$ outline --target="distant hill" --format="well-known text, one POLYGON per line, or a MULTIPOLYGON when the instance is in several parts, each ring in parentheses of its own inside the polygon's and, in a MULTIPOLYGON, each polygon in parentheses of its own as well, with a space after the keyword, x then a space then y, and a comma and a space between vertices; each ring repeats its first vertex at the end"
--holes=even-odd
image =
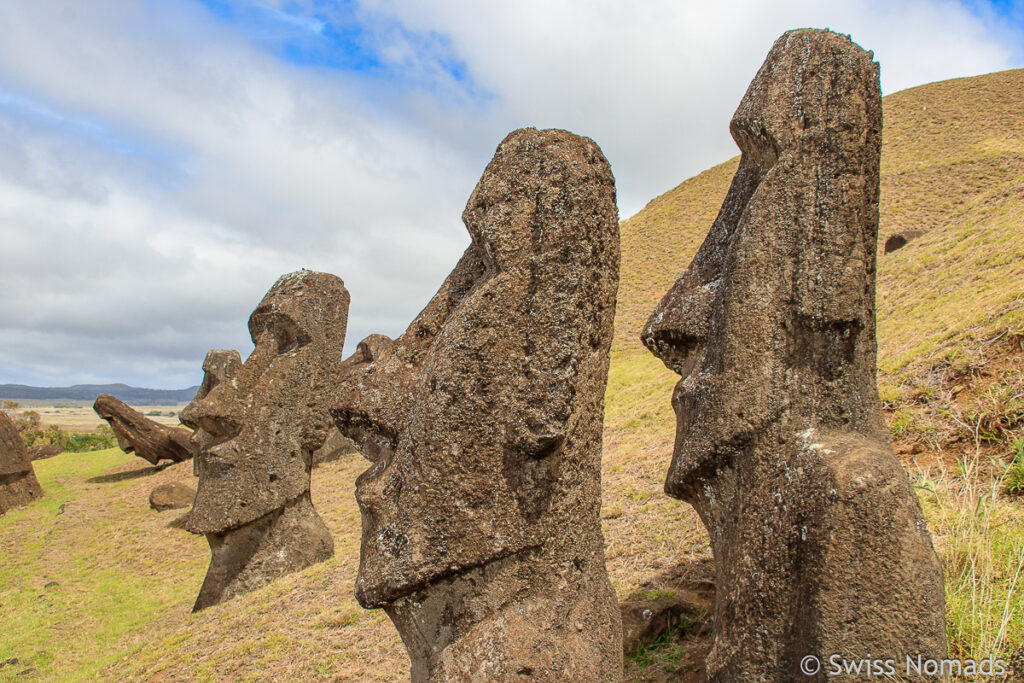
POLYGON ((68 387, 38 387, 16 384, 1 384, 0 389, 0 398, 8 400, 67 400, 92 402, 101 393, 110 394, 131 405, 172 405, 189 402, 198 390, 198 386, 175 390, 164 390, 133 387, 125 384, 83 385, 76 385, 68 387))

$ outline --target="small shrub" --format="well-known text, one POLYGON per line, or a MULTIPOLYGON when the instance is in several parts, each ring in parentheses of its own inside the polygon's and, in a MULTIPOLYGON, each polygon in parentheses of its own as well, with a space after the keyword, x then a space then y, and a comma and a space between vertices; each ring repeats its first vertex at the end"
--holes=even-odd
POLYGON ((1013 458, 1007 467, 1003 477, 1003 489, 1006 494, 1020 496, 1024 495, 1024 437, 1014 437, 1011 442, 1014 452, 1013 458))
POLYGON ((28 427, 19 431, 25 446, 30 448, 53 444, 59 445, 66 452, 88 452, 108 449, 117 446, 117 441, 112 429, 107 424, 101 424, 98 432, 65 432, 54 424, 44 429, 37 426, 28 427))
POLYGON ((912 429, 914 422, 914 417, 908 410, 900 409, 894 413, 890 422, 890 430, 893 436, 898 438, 906 436, 912 429))

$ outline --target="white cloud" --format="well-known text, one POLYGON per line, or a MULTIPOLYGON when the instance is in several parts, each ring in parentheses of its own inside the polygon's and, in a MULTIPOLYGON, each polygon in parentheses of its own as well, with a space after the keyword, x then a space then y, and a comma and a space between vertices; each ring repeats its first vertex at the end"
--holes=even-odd
POLYGON ((367 0, 355 8, 301 12, 302 3, 252 5, 293 34, 326 40, 326 26, 359 20, 356 48, 372 51, 376 64, 349 71, 286 62, 267 46, 265 32, 256 37, 190 3, 54 2, 0 4, 0 241, 0 382, 62 384, 80 381, 125 381, 158 387, 197 383, 205 349, 224 346, 248 348, 245 318, 278 275, 303 266, 337 273, 353 293, 348 347, 370 332, 399 333, 434 291, 468 242, 458 215, 485 163, 508 130, 524 125, 563 127, 595 138, 613 163, 624 217, 679 181, 736 153, 727 132, 728 119, 774 39, 786 28, 816 24, 847 32, 881 61, 885 91, 933 80, 1009 68, 1020 33, 978 19, 956 2, 852 0, 848 2, 574 2, 559 0, 481 3, 434 0, 367 0))

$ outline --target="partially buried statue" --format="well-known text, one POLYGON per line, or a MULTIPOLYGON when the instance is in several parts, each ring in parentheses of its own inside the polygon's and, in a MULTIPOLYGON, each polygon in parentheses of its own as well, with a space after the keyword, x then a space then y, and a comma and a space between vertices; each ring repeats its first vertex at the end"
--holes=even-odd
POLYGON ((715 634, 706 669, 711 681, 777 681, 824 680, 833 669, 828 657, 893 659, 895 671, 903 673, 906 655, 939 658, 946 655, 943 576, 914 491, 891 448, 876 389, 875 263, 878 220, 881 109, 877 63, 846 37, 818 29, 787 32, 776 42, 732 119, 731 131, 742 151, 742 160, 718 217, 692 262, 653 313, 641 338, 650 350, 682 377, 671 398, 678 419, 675 449, 665 486, 666 493, 692 503, 709 531, 716 565, 715 634), (808 654, 821 658, 822 672, 808 678, 799 665, 808 654))
POLYGON ((15 424, 5 412, 0 411, 0 516, 14 508, 26 505, 32 501, 42 497, 43 491, 35 475, 31 459, 15 424))
POLYGON ((397 340, 368 339, 342 367, 334 416, 340 431, 354 440, 374 465, 358 478, 356 494, 364 522, 356 596, 363 607, 383 607, 400 632, 411 659, 413 681, 617 681, 622 676, 620 615, 605 567, 599 515, 603 406, 618 278, 619 246, 614 181, 609 165, 595 142, 563 131, 526 129, 513 132, 501 143, 462 215, 473 242, 433 299, 397 340))
POLYGON ((309 494, 312 453, 322 445, 331 426, 323 398, 340 361, 346 328, 349 296, 340 278, 327 274, 301 271, 280 277, 250 317, 249 328, 255 349, 242 366, 224 371, 226 380, 218 382, 181 412, 181 421, 193 428, 197 454, 198 493, 186 526, 192 532, 205 534, 212 550, 211 563, 194 608, 198 610, 260 587, 281 576, 326 559, 333 554, 333 539, 312 505, 309 494))

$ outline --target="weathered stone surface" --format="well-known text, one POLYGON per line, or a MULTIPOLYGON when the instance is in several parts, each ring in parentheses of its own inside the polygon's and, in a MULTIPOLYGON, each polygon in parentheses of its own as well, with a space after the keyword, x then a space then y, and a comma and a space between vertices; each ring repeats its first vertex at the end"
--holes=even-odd
POLYGON ((47 445, 35 447, 28 449, 28 453, 31 460, 33 461, 45 459, 61 454, 63 451, 62 447, 56 444, 49 444, 47 445))
POLYGON ((151 493, 149 499, 150 507, 155 510, 162 511, 191 507, 195 498, 196 492, 193 488, 181 483, 174 482, 157 486, 151 493))
MULTIPOLYGON (((187 411, 192 404, 196 404, 207 396, 215 388, 235 375, 242 366, 242 362, 238 351, 231 349, 211 349, 207 354, 202 365, 204 376, 199 388, 191 401, 182 411, 187 411)), ((199 459, 193 459, 193 475, 199 477, 199 459)), ((190 448, 195 452, 198 446, 190 441, 190 448)))
POLYGON ((109 423, 115 434, 120 448, 126 453, 133 453, 156 466, 161 460, 181 462, 193 457, 193 453, 188 430, 175 427, 168 427, 151 420, 113 396, 101 393, 94 403, 94 409, 98 415, 109 423))
POLYGON ((6 413, 0 411, 0 515, 14 508, 23 506, 43 496, 43 492, 35 476, 30 457, 15 424, 6 413))
POLYGON ((181 413, 182 422, 194 429, 193 441, 197 449, 198 492, 186 526, 192 532, 205 534, 211 547, 211 564, 194 608, 198 610, 269 583, 280 576, 329 558, 333 553, 333 539, 312 505, 309 491, 313 452, 322 446, 332 426, 325 399, 341 358, 346 329, 349 295, 339 277, 304 270, 280 277, 250 317, 249 328, 255 348, 243 365, 230 371, 230 380, 215 384, 207 395, 189 404, 181 413))
POLYGON ((211 349, 207 354, 202 365, 204 373, 202 382, 193 400, 198 401, 204 398, 215 388, 235 375, 242 366, 242 362, 238 351, 231 349, 211 349))
POLYGON ((322 446, 312 454, 312 466, 316 467, 322 464, 337 460, 344 455, 353 455, 358 452, 355 444, 349 439, 343 436, 336 428, 332 428, 329 432, 322 446))
POLYGON ((413 681, 614 681, 622 678, 620 614, 605 568, 599 516, 603 406, 618 277, 619 246, 613 175, 597 144, 564 131, 516 130, 502 142, 462 213, 473 242, 436 295, 402 335, 391 344, 366 344, 342 366, 334 415, 337 426, 357 443, 374 465, 357 479, 357 494, 363 521, 361 557, 355 595, 364 607, 383 607, 399 630, 411 658, 413 681))
POLYGON ((901 248, 911 241, 925 234, 920 230, 907 230, 893 235, 888 238, 884 245, 884 253, 888 254, 901 248))
POLYGON ((774 45, 732 119, 731 130, 744 155, 720 213, 695 258, 654 311, 642 335, 643 342, 682 378, 671 397, 677 418, 676 442, 665 491, 694 505, 710 533, 716 568, 715 643, 706 663, 710 681, 774 681, 825 680, 825 676, 805 677, 798 665, 805 655, 889 658, 902 662, 905 654, 946 655, 943 576, 915 494, 889 443, 876 388, 875 258, 877 245, 881 116, 878 69, 871 56, 843 36, 819 30, 788 31, 774 45))

